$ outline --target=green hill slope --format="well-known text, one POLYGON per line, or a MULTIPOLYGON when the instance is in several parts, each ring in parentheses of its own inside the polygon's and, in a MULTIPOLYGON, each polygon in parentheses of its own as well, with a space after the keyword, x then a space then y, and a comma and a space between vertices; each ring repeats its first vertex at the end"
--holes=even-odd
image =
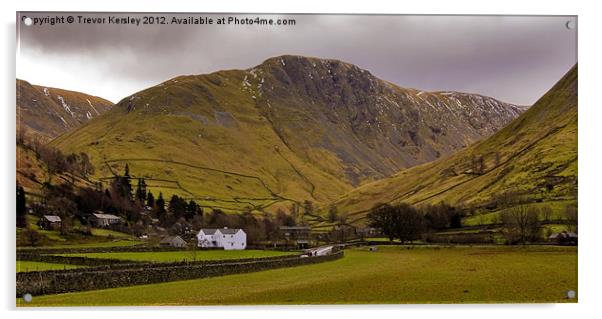
POLYGON ((575 66, 548 92, 533 106, 503 129, 489 138, 475 144, 449 157, 402 171, 389 178, 364 185, 343 196, 333 204, 341 211, 350 214, 355 221, 360 221, 367 211, 379 203, 390 203, 405 202, 418 205, 422 204, 444 202, 457 205, 467 205, 479 207, 495 204, 496 199, 507 192, 519 193, 537 202, 566 201, 575 201, 577 195, 577 67, 575 66))
POLYGON ((373 76, 367 71, 340 61, 291 56, 284 56, 270 59, 252 69, 222 71, 206 75, 178 77, 125 98, 110 111, 76 129, 57 138, 51 144, 66 152, 86 151, 96 166, 96 178, 106 179, 121 171, 127 162, 134 177, 145 177, 151 190, 193 198, 204 206, 233 211, 244 209, 269 210, 305 200, 321 203, 330 202, 359 184, 387 176, 401 169, 436 159, 492 134, 518 116, 521 108, 483 96, 453 92, 432 93, 400 88, 373 76))

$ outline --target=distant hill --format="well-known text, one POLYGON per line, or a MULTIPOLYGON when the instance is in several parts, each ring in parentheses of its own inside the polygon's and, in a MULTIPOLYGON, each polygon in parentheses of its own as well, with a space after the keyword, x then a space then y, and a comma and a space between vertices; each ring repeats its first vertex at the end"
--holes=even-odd
POLYGON ((24 128, 29 132, 38 134, 47 138, 53 138, 67 131, 77 127, 93 118, 98 116, 111 108, 113 103, 107 100, 101 98, 78 92, 32 85, 26 81, 17 79, 17 88, 16 92, 17 102, 17 129, 24 128))
POLYGON ((391 177, 364 185, 344 195, 334 203, 339 211, 347 213, 356 221, 360 220, 370 208, 380 203, 392 203, 405 202, 418 205, 422 204, 444 202, 457 205, 471 205, 475 206, 492 205, 502 195, 509 192, 516 193, 538 202, 559 201, 575 201, 577 197, 577 68, 576 65, 550 90, 528 110, 504 128, 492 136, 450 156, 402 171, 391 177))
POLYGON ((494 133, 518 116, 523 111, 519 107, 479 95, 454 92, 427 92, 403 88, 377 78, 368 71, 342 61, 292 56, 282 56, 269 59, 257 66, 246 70, 228 70, 204 75, 180 76, 125 98, 104 114, 57 138, 51 144, 66 152, 87 152, 96 166, 97 178, 108 178, 121 171, 127 162, 134 177, 146 177, 151 189, 169 194, 175 193, 198 200, 202 205, 236 211, 246 208, 258 210, 272 209, 304 200, 327 203, 363 183, 388 176, 400 170, 446 156, 494 133))

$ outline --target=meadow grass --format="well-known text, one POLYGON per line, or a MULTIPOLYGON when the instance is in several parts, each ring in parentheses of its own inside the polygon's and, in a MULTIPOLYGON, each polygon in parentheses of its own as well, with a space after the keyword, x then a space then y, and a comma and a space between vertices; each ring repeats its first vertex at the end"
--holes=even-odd
MULTIPOLYGON (((135 237, 129 234, 112 230, 99 228, 91 228, 92 236, 82 234, 82 233, 75 231, 63 236, 59 230, 48 230, 40 229, 37 224, 39 217, 27 213, 26 217, 29 229, 33 229, 43 236, 39 246, 30 246, 26 237, 24 228, 17 228, 16 232, 17 238, 17 245, 19 249, 61 248, 105 247, 128 246, 141 244, 144 243, 135 237)), ((80 223, 76 221, 73 226, 74 230, 80 230, 84 228, 80 223)))
POLYGON ((49 270, 56 270, 71 269, 83 267, 83 266, 74 265, 66 264, 62 264, 42 262, 28 261, 16 261, 16 271, 19 272, 42 271, 49 270))
MULTIPOLYGON (((331 262, 228 276, 94 291, 42 296, 36 296, 28 306, 53 306, 206 305, 258 304, 329 304, 434 303, 512 303, 577 302, 565 298, 567 290, 577 290, 577 251, 575 247, 493 247, 417 248, 381 246, 375 253, 362 249, 346 250, 344 258, 331 262)), ((23 302, 18 298, 17 305, 24 306, 23 302)))
POLYGON ((293 254, 288 252, 259 250, 200 250, 194 251, 191 250, 187 251, 176 251, 154 252, 118 252, 96 253, 63 254, 60 256, 73 256, 93 258, 107 258, 125 260, 140 261, 163 262, 173 262, 199 260, 214 260, 231 259, 254 258, 278 256, 293 254))

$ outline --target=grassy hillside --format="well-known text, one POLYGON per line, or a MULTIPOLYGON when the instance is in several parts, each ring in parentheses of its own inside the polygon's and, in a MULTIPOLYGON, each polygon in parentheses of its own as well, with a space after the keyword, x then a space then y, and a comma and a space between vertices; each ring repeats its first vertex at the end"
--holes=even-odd
POLYGON ((119 173, 127 163, 134 177, 144 177, 154 193, 175 194, 194 199, 205 207, 221 208, 226 211, 255 210, 271 210, 305 200, 321 203, 328 203, 361 183, 386 176, 400 169, 435 159, 491 134, 519 115, 519 108, 485 97, 452 92, 430 93, 400 88, 372 76, 369 72, 344 62, 291 56, 270 59, 252 69, 223 71, 206 75, 178 77, 125 98, 110 111, 76 129, 57 138, 51 143, 65 152, 87 152, 97 168, 96 178, 106 180, 119 173))
MULTIPOLYGON (((111 177, 113 173, 122 172, 127 162, 134 177, 145 177, 152 192, 162 191, 166 195, 176 193, 195 200, 203 205, 229 210, 240 210, 247 207, 261 209, 275 204, 290 205, 290 198, 323 201, 336 196, 342 190, 351 190, 350 186, 302 161, 293 154, 279 138, 247 97, 240 94, 240 80, 231 80, 220 90, 216 90, 214 97, 228 102, 221 104, 220 111, 190 106, 186 99, 198 99, 205 103, 202 90, 184 90, 189 86, 208 84, 208 78, 203 78, 200 84, 193 78, 170 81, 181 85, 171 87, 171 83, 163 83, 166 93, 152 89, 131 98, 137 104, 129 112, 124 101, 114 110, 74 131, 58 138, 53 144, 66 151, 86 150, 96 165, 98 178, 111 177), (143 108, 156 100, 161 100, 161 107, 143 108)), ((224 72, 222 76, 228 78, 239 76, 238 72, 224 72)))
POLYGON ((343 196, 334 203, 342 211, 354 216, 354 220, 359 221, 371 207, 380 203, 406 202, 419 205, 429 203, 445 202, 458 205, 482 206, 492 202, 500 195, 510 191, 528 196, 532 201, 543 202, 552 202, 556 201, 575 202, 577 195, 577 66, 575 66, 548 92, 527 111, 507 126, 489 138, 473 145, 453 155, 436 161, 399 172, 392 177, 362 186, 343 196))

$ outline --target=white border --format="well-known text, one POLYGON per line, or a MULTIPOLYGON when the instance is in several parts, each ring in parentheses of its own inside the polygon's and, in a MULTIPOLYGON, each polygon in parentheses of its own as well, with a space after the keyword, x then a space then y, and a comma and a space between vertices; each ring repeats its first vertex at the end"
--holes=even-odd
POLYGON ((3 103, 1 108, 0 149, 3 155, 0 160, 2 164, 1 203, 2 225, 4 261, 0 263, 2 278, 2 310, 7 317, 60 319, 85 317, 90 319, 104 318, 113 314, 106 311, 137 311, 134 315, 149 318, 158 318, 184 316, 228 316, 244 318, 305 318, 317 316, 344 316, 348 318, 364 318, 368 316, 377 316, 385 318, 404 317, 487 318, 529 317, 534 318, 588 318, 600 313, 599 302, 602 298, 599 290, 602 269, 600 249, 597 245, 598 231, 602 225, 600 205, 596 205, 596 196, 602 180, 598 163, 602 163, 599 125, 602 105, 600 90, 601 61, 600 36, 602 14, 596 1, 554 0, 540 1, 510 0, 494 2, 461 0, 447 1, 407 1, 401 2, 375 0, 367 1, 356 0, 350 1, 301 0, 296 2, 274 1, 216 1, 212 2, 171 0, 167 1, 117 1, 73 2, 62 0, 23 0, 16 2, 1 1, 3 73, 1 78, 3 103), (580 192, 579 206, 581 214, 579 258, 579 304, 537 305, 431 305, 260 307, 112 308, 95 311, 87 309, 15 311, 14 285, 14 224, 15 138, 15 109, 15 13, 19 11, 92 11, 247 12, 312 13, 493 14, 540 14, 579 15, 579 148, 580 192))

